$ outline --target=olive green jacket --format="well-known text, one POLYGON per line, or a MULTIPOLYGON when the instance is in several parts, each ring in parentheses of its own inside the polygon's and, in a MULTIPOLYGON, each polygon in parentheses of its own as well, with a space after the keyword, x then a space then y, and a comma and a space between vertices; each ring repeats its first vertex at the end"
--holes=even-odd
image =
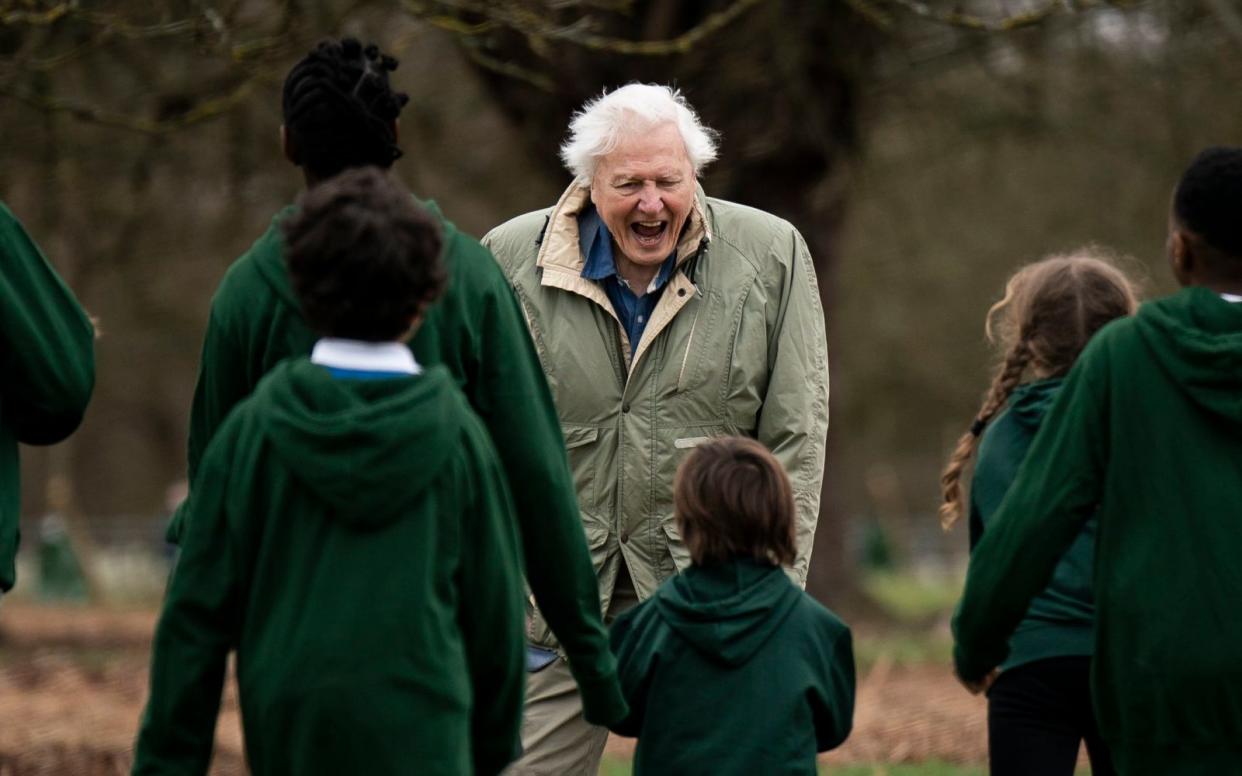
MULTIPOLYGON (((578 242, 577 215, 589 199, 589 190, 574 184, 553 208, 520 216, 494 229, 483 240, 497 257, 517 293, 557 405, 605 612, 624 559, 640 598, 649 598, 660 584, 690 562, 673 520, 672 485, 676 468, 694 446, 710 437, 739 434, 756 438, 775 453, 790 475, 798 508, 796 576, 804 585, 819 508, 828 415, 828 373, 824 323, 811 256, 801 236, 789 222, 751 208, 698 195, 678 248, 677 269, 664 288, 640 342, 633 350, 601 285, 581 277, 584 261, 578 242)), ((538 616, 530 634, 534 641, 551 642, 538 616)))

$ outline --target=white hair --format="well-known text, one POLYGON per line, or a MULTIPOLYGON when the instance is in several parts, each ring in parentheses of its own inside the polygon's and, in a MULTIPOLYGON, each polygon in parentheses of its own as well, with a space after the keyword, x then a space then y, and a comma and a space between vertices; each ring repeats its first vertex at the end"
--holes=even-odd
POLYGON ((663 85, 631 83, 587 102, 573 117, 569 126, 569 136, 560 149, 560 156, 566 167, 581 185, 591 185, 599 160, 613 150, 623 138, 668 123, 676 124, 696 176, 717 157, 717 133, 703 124, 678 90, 663 85))

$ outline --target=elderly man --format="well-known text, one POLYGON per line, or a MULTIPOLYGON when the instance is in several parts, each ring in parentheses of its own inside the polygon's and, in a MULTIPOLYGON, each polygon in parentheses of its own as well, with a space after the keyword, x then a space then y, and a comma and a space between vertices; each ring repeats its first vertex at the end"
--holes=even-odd
MULTIPOLYGON (((792 573, 804 584, 818 511, 828 413, 828 373, 823 319, 811 257, 799 232, 789 223, 761 211, 704 196, 696 177, 717 154, 713 131, 704 127, 678 92, 663 86, 630 84, 590 102, 573 119, 561 156, 575 179, 553 208, 520 216, 493 230, 484 241, 497 256, 522 302, 527 322, 553 391, 573 471, 584 528, 600 584, 601 604, 608 620, 653 593, 660 583, 688 564, 689 556, 673 521, 672 488, 674 470, 692 447, 717 435, 742 434, 756 438, 774 452, 790 474, 798 508, 798 556, 792 573)), ((580 701, 566 665, 560 658, 530 675, 523 739, 526 756, 513 768, 517 774, 594 774, 607 733, 582 721, 580 701)), ((529 634, 535 645, 556 648, 537 610, 529 634)))

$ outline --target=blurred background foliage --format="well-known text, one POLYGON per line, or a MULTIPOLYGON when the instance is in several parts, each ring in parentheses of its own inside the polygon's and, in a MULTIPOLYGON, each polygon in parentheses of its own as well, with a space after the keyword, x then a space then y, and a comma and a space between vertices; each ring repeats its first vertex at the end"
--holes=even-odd
POLYGON ((404 155, 395 172, 413 191, 436 199, 460 226, 478 235, 515 214, 551 204, 569 179, 554 158, 571 111, 599 90, 633 80, 674 82, 722 137, 721 159, 702 180, 706 191, 788 217, 805 235, 815 254, 830 334, 832 411, 824 512, 812 567, 811 592, 836 603, 854 595, 859 565, 905 565, 954 574, 966 550, 964 531, 943 538, 934 517, 941 458, 972 416, 987 382, 991 355, 982 334, 983 314, 1019 264, 1092 241, 1116 249, 1153 295, 1172 290, 1162 255, 1168 196, 1179 172, 1199 146, 1239 143, 1242 16, 1233 0, 990 0, 922 3, 911 0, 283 0, 0 0, 0 196, 17 213, 99 322, 97 389, 82 431, 56 449, 24 451, 26 535, 36 536, 39 517, 54 511, 84 561, 92 595, 101 583, 91 548, 137 544, 157 554, 172 485, 183 476, 188 411, 211 294, 226 268, 300 190, 301 176, 279 155, 280 85, 287 70, 321 36, 349 34, 376 43, 402 60, 394 82, 412 97, 400 121, 404 155))

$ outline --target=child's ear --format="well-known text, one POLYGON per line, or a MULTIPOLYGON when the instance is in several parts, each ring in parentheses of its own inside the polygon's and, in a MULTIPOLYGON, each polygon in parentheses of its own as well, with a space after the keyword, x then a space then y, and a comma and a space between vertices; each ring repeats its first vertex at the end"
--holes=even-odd
POLYGON ((282 151, 286 159, 295 166, 300 166, 297 156, 297 150, 290 138, 286 127, 283 123, 280 127, 280 139, 282 151))
POLYGON ((1190 238, 1185 231, 1178 227, 1170 231, 1167 248, 1168 259, 1174 274, 1179 280, 1185 283, 1185 278, 1193 272, 1194 261, 1190 238))
POLYGON ((417 331, 423 322, 424 315, 421 311, 410 318, 409 326, 405 334, 401 339, 403 341, 409 341, 417 331))

